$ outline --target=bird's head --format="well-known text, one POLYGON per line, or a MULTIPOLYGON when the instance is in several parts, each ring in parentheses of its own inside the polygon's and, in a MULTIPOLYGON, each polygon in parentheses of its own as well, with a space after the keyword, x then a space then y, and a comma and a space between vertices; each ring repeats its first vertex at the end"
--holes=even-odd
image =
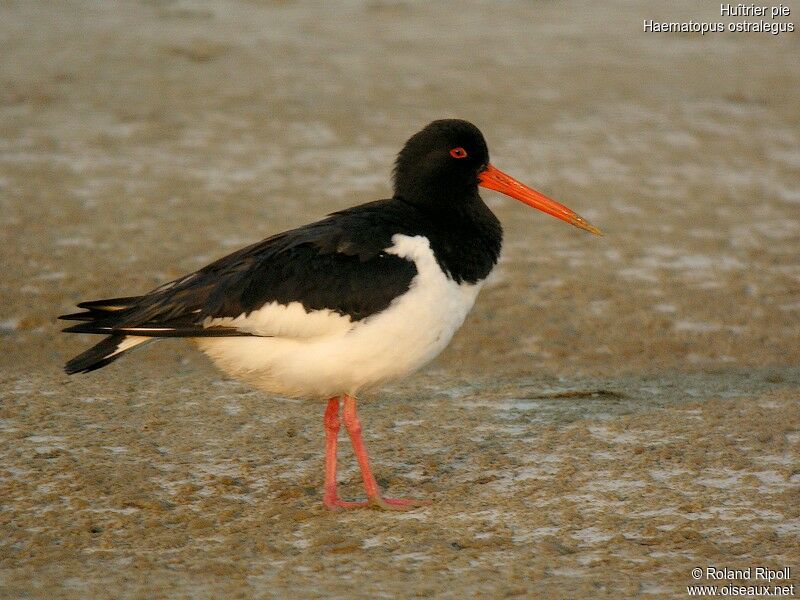
POLYGON ((409 139, 397 157, 394 175, 395 195, 413 203, 448 210, 464 200, 478 197, 478 186, 500 192, 587 231, 600 235, 601 231, 573 211, 505 174, 490 163, 488 148, 481 131, 474 124, 453 118, 434 121, 409 139))

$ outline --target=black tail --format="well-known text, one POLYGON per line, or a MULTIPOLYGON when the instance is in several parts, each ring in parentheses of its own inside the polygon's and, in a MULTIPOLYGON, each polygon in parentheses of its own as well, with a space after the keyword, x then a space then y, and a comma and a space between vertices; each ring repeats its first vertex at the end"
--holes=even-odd
MULTIPOLYGON (((77 305, 85 311, 61 316, 60 319, 80 322, 64 329, 68 333, 78 333, 101 334, 109 336, 99 343, 66 363, 65 370, 68 374, 85 373, 104 367, 118 358, 131 349, 152 340, 168 337, 248 336, 252 334, 229 327, 205 327, 197 311, 171 318, 146 320, 152 316, 147 314, 147 301, 153 299, 152 295, 111 299, 83 302, 77 305), (143 306, 146 317, 142 317, 141 312, 143 306)), ((156 317, 161 317, 156 310, 156 317)))
MULTIPOLYGON (((87 373, 105 366, 117 359, 126 351, 142 342, 134 342, 127 336, 123 334, 114 334, 67 362, 64 368, 66 374, 87 373)), ((134 306, 141 297, 127 297, 85 302, 79 303, 78 307, 86 310, 83 312, 60 316, 59 319, 86 321, 87 327, 91 322, 109 317, 118 312, 134 306)))
POLYGON ((123 354, 124 350, 118 351, 126 336, 122 335, 111 335, 99 343, 67 362, 64 369, 67 374, 83 373, 87 373, 105 366, 117 359, 123 354))

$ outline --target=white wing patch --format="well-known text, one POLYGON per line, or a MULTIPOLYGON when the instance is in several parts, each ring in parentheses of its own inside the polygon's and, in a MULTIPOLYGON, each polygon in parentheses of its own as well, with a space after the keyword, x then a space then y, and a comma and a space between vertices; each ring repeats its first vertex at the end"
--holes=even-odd
POLYGON ((292 302, 287 305, 272 302, 255 311, 235 317, 207 318, 203 323, 203 327, 221 326, 237 328, 237 330, 259 336, 295 339, 305 339, 345 332, 352 328, 353 324, 349 316, 343 316, 329 309, 307 311, 300 302, 292 302))

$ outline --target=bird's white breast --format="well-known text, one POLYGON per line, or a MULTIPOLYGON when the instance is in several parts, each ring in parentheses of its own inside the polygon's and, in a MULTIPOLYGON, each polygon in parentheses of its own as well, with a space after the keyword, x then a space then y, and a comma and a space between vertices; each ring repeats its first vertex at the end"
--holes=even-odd
POLYGON ((459 284, 447 277, 437 263, 427 237, 397 234, 392 237, 393 245, 384 251, 415 262, 417 272, 406 293, 394 299, 387 309, 358 321, 329 310, 306 311, 299 302, 287 305, 272 303, 247 315, 225 320, 224 324, 270 337, 198 338, 199 345, 222 369, 235 376, 241 377, 270 392, 299 397, 329 397, 345 393, 354 394, 364 388, 408 374, 430 361, 444 349, 472 307, 483 282, 475 284, 459 284))

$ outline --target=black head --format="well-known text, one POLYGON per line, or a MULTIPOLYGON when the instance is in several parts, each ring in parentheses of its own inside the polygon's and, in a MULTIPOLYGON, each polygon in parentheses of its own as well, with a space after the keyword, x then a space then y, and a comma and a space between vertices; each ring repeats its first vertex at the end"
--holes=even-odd
POLYGON ((502 193, 582 229, 600 235, 600 231, 572 210, 514 179, 489 163, 488 150, 483 136, 477 127, 466 121, 453 119, 435 121, 410 138, 398 156, 395 169, 395 196, 430 210, 459 211, 464 214, 486 213, 491 214, 480 198, 478 191, 479 186, 502 193))
POLYGON ((488 147, 479 129, 467 121, 455 119, 444 119, 432 122, 408 140, 398 156, 394 173, 395 195, 413 203, 443 205, 478 196, 479 175, 489 163, 488 147))

